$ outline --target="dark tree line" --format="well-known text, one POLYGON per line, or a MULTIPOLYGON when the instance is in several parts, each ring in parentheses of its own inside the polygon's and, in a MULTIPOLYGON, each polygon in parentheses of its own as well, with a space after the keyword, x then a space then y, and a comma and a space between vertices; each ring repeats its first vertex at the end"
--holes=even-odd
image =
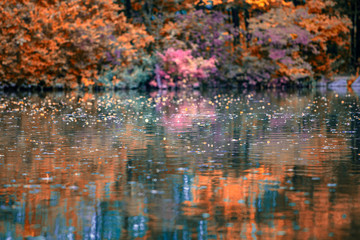
POLYGON ((344 15, 348 16, 352 23, 352 28, 350 29, 351 45, 351 58, 349 62, 351 63, 350 70, 351 68, 354 70, 360 67, 360 1, 358 0, 333 0, 337 3, 334 7, 344 15))

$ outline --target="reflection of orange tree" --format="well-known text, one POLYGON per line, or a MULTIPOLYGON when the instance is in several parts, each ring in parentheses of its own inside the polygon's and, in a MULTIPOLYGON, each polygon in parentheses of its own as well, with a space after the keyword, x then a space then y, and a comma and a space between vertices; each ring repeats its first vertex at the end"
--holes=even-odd
MULTIPOLYGON (((253 230, 262 232, 262 236, 276 236, 276 231, 283 230, 280 234, 286 234, 284 239, 299 237, 314 238, 324 239, 328 237, 329 232, 333 232, 336 238, 340 239, 348 235, 342 228, 349 226, 350 222, 357 218, 353 212, 359 206, 359 202, 342 202, 340 197, 358 199, 358 187, 346 193, 337 193, 338 199, 332 200, 334 194, 331 193, 333 183, 342 181, 338 178, 346 176, 337 176, 335 168, 340 165, 328 162, 346 158, 350 153, 346 134, 341 134, 348 129, 345 122, 349 122, 346 109, 336 109, 324 107, 331 101, 345 102, 330 96, 330 98, 315 98, 311 101, 305 98, 272 99, 273 105, 286 107, 286 111, 289 116, 287 125, 274 123, 272 127, 276 130, 293 126, 296 134, 290 134, 283 138, 283 130, 278 135, 275 131, 267 135, 264 143, 254 144, 249 150, 251 155, 261 152, 258 161, 262 164, 276 164, 276 168, 262 166, 248 170, 244 176, 239 177, 229 174, 223 170, 216 170, 209 174, 196 173, 192 193, 194 197, 192 201, 185 202, 184 210, 186 214, 192 217, 209 213, 208 224, 208 231, 214 233, 225 231, 227 239, 240 239, 241 233, 248 238, 252 238, 253 230), (264 201, 266 191, 264 187, 267 183, 283 199, 288 198, 290 203, 295 205, 291 209, 280 214, 275 214, 273 222, 276 228, 271 228, 264 222, 260 222, 255 216, 263 206, 256 205, 264 201), (343 124, 328 125, 325 121, 331 113, 336 114, 338 122, 342 122, 343 124), (292 210, 298 211, 296 226, 299 232, 291 227, 294 223, 292 219, 293 214, 292 210), (218 215, 225 215, 224 225, 214 225, 219 223, 216 219, 218 215), (280 186, 294 188, 299 191, 276 190, 280 186), (314 228, 317 223, 325 221, 321 226, 314 228), (309 134, 307 129, 315 129, 309 134), (294 180, 289 185, 286 180, 294 180), (333 128, 334 132, 329 132, 329 128, 333 128), (311 192, 313 196, 307 196, 311 192), (243 233, 241 229, 247 229, 243 233)), ((248 118, 251 122, 242 120, 246 130, 254 124, 259 126, 259 120, 248 118)), ((286 119, 281 119, 280 123, 286 122, 286 119)), ((281 114, 281 118, 287 116, 281 114)))
MULTIPOLYGON (((113 202, 122 201, 127 203, 126 214, 130 216, 138 216, 144 213, 144 189, 136 184, 127 185, 127 181, 137 181, 140 173, 147 166, 137 166, 137 162, 133 157, 147 157, 138 151, 148 149, 154 159, 160 157, 162 151, 155 147, 151 150, 149 146, 159 146, 158 142, 167 143, 151 133, 146 132, 144 126, 145 118, 133 118, 138 112, 143 114, 142 109, 134 109, 135 98, 126 99, 99 95, 95 96, 89 93, 82 95, 71 93, 64 98, 33 98, 27 102, 14 106, 7 102, 8 110, 23 107, 25 111, 14 111, 11 117, 5 116, 5 121, 14 123, 18 121, 20 125, 19 130, 7 128, 7 125, 1 125, 14 139, 1 154, 5 156, 4 163, 9 164, 8 171, 4 172, 0 181, 0 185, 7 188, 0 188, 0 194, 8 197, 6 201, 10 204, 10 198, 14 198, 24 206, 24 223, 17 225, 16 236, 39 236, 42 230, 38 226, 48 225, 56 226, 57 215, 64 216, 66 223, 76 228, 75 237, 81 238, 81 231, 89 221, 91 214, 96 214, 95 206, 89 206, 89 212, 79 217, 77 211, 79 203, 96 200, 113 202), (123 118, 120 126, 99 118, 99 114, 104 117, 115 116, 123 118), (48 206, 41 213, 38 207, 42 205, 48 206), (131 191, 130 196, 124 196, 125 191, 131 191), (77 109, 82 109, 80 113, 87 117, 83 119, 77 109), (16 183, 8 184, 12 179, 16 179, 16 183), (21 130, 26 132, 25 137, 21 134, 21 130), (120 130, 118 137, 113 135, 120 130), (85 127, 87 121, 91 126, 85 127), (132 172, 133 167, 139 170, 132 172)), ((155 173, 156 169, 147 169, 149 174, 155 173)), ((0 137, 6 143, 5 135, 0 137)))
MULTIPOLYGON (((124 157, 126 161, 127 152, 124 148, 99 150, 103 143, 103 139, 95 134, 93 134, 94 137, 85 141, 81 137, 74 135, 77 147, 64 147, 52 149, 45 146, 50 143, 57 141, 65 141, 64 138, 57 139, 50 137, 47 143, 32 143, 26 140, 24 148, 29 149, 36 149, 26 154, 27 161, 23 163, 21 152, 11 156, 12 166, 9 170, 2 175, 2 180, 1 185, 6 185, 9 179, 16 179, 16 184, 11 185, 14 187, 1 188, 0 193, 9 196, 14 196, 21 204, 25 206, 24 229, 19 226, 17 232, 18 236, 39 236, 41 232, 41 228, 36 227, 39 225, 44 225, 46 221, 56 221, 56 216, 66 210, 65 219, 78 229, 85 226, 77 226, 78 222, 78 217, 76 213, 77 205, 83 199, 102 199, 106 197, 106 185, 116 181, 119 176, 126 179, 126 162, 122 160, 124 157), (40 214, 38 207, 43 204, 48 206, 55 203, 57 207, 46 214, 40 214), (40 148, 47 147, 47 151, 55 153, 51 155, 44 155, 40 148), (87 146, 97 146, 99 149, 92 149, 87 146), (121 156, 121 161, 120 158, 109 157, 116 155, 121 156), (23 171, 28 175, 22 176, 23 171), (108 154, 108 159, 103 157, 108 154), (81 138, 81 143, 77 140, 81 138)), ((40 125, 38 125, 37 131, 44 131, 40 125)), ((120 188, 116 190, 121 192, 124 184, 120 184, 120 188)), ((55 222, 51 223, 46 223, 52 226, 56 226, 55 222)))
MULTIPOLYGON (((114 182, 121 176, 126 179, 126 166, 127 150, 121 147, 121 144, 109 138, 104 138, 99 132, 101 126, 86 129, 86 135, 83 127, 74 122, 68 127, 63 123, 56 108, 60 102, 67 104, 67 108, 86 107, 91 112, 96 112, 96 102, 92 105, 87 102, 78 103, 80 98, 70 95, 66 100, 48 99, 40 99, 34 98, 28 105, 21 103, 27 111, 14 111, 8 122, 19 121, 19 130, 8 128, 4 123, 0 126, 14 138, 12 142, 8 142, 5 149, 0 151, 4 158, 4 164, 8 166, 7 170, 1 174, 0 185, 5 187, 0 189, 0 195, 9 196, 6 201, 10 204, 10 198, 14 199, 24 207, 24 225, 15 227, 17 236, 39 236, 42 230, 39 225, 57 226, 55 222, 47 223, 45 221, 56 221, 57 215, 62 214, 66 211, 65 218, 68 224, 80 229, 85 226, 76 226, 80 222, 76 213, 77 205, 83 199, 102 199, 107 197, 106 188, 107 184, 114 182), (37 206, 57 206, 45 214, 37 206), (12 184, 8 183, 13 179, 17 181, 12 184), (25 136, 21 134, 22 130, 26 132, 25 136), (68 136, 69 131, 74 134, 68 136)), ((126 184, 121 184, 116 193, 122 192, 122 187, 126 184)), ((7 104, 9 108, 13 109, 19 106, 7 104)), ((1 136, 3 142, 7 142, 5 136, 1 136)), ((92 100, 92 96, 86 95, 84 96, 92 100)))
POLYGON ((274 237, 284 239, 301 237, 308 238, 326 239, 331 231, 336 238, 340 239, 348 235, 345 229, 349 227, 350 221, 356 221, 360 202, 342 202, 341 197, 348 199, 350 194, 352 199, 358 199, 359 189, 352 189, 350 193, 341 193, 336 201, 332 200, 332 194, 328 189, 330 179, 325 179, 312 190, 313 195, 309 197, 309 192, 303 191, 292 191, 285 188, 287 179, 294 174, 287 171, 286 166, 278 168, 267 168, 263 166, 247 170, 243 176, 238 177, 233 173, 224 178, 224 170, 217 170, 209 174, 197 173, 193 181, 192 192, 193 199, 183 203, 184 214, 192 218, 202 216, 207 219, 207 234, 218 234, 222 232, 226 239, 252 239, 260 231, 262 237, 274 237), (279 213, 276 209, 282 207, 287 208, 279 213), (294 221, 294 211, 299 211, 294 221), (288 201, 289 207, 285 203, 281 201, 288 201), (279 232, 282 236, 278 236, 279 232))
MULTIPOLYGON (((7 170, 2 173, 0 180, 0 186, 8 185, 0 190, 0 195, 15 195, 16 200, 25 205, 25 226, 17 226, 18 235, 38 236, 41 230, 37 224, 44 225, 45 218, 54 221, 58 213, 79 230, 76 237, 80 238, 83 221, 77 218, 78 203, 82 201, 94 200, 114 202, 123 200, 127 205, 127 215, 132 216, 147 215, 154 222, 148 222, 151 228, 164 221, 159 215, 164 218, 176 213, 163 211, 161 215, 156 212, 144 213, 145 200, 149 195, 148 182, 139 179, 149 175, 152 189, 167 188, 172 184, 163 180, 167 175, 180 172, 177 168, 185 166, 195 176, 192 190, 193 202, 184 202, 184 211, 190 218, 209 212, 209 232, 225 231, 229 240, 240 236, 241 227, 246 227, 245 236, 252 238, 253 225, 265 235, 277 234, 267 224, 271 221, 280 229, 284 229, 289 239, 297 233, 291 229, 293 210, 299 211, 297 222, 301 229, 308 228, 312 230, 313 225, 321 218, 328 216, 325 226, 333 226, 337 234, 341 234, 341 227, 347 225, 352 211, 356 212, 358 202, 331 201, 332 194, 327 191, 327 184, 333 184, 332 178, 338 177, 327 173, 329 160, 345 158, 348 153, 346 135, 329 133, 324 119, 328 113, 334 112, 338 121, 343 123, 347 120, 346 108, 336 109, 331 108, 321 111, 317 106, 325 105, 325 100, 312 99, 311 102, 295 95, 260 98, 254 94, 241 101, 239 108, 234 107, 231 96, 224 102, 211 100, 193 95, 166 95, 150 100, 157 103, 158 113, 154 116, 150 114, 154 109, 145 110, 124 103, 134 102, 135 98, 116 99, 106 96, 94 96, 86 93, 84 96, 69 95, 64 99, 33 99, 30 105, 35 107, 7 105, 8 109, 23 108, 28 109, 21 112, 15 110, 6 116, 0 130, 14 137, 9 140, 4 135, 0 136, 0 141, 6 143, 6 148, 0 149, 7 170), (204 152, 195 157, 186 151, 181 151, 182 147, 198 144, 179 137, 179 131, 186 131, 186 127, 178 126, 173 130, 171 121, 178 114, 189 124, 197 123, 204 124, 209 122, 223 126, 218 132, 203 136, 206 140, 216 134, 221 135, 228 134, 226 139, 214 140, 214 143, 227 143, 232 139, 237 139, 249 136, 249 144, 254 143, 260 134, 266 134, 263 129, 252 128, 261 125, 261 119, 257 117, 265 110, 261 107, 271 108, 271 114, 281 106, 291 114, 298 112, 313 113, 317 110, 321 114, 311 117, 319 121, 308 121, 299 127, 298 123, 303 119, 301 115, 294 115, 289 121, 290 126, 302 128, 319 128, 314 137, 304 135, 302 141, 293 134, 281 139, 275 134, 266 135, 268 141, 248 147, 249 155, 261 153, 257 160, 259 167, 250 169, 242 173, 227 169, 202 172, 198 170, 198 165, 204 162, 210 167, 220 163, 209 162, 212 153, 204 152), (70 113, 76 108, 81 108, 98 121, 97 115, 114 109, 104 109, 104 104, 114 103, 117 115, 124 118, 120 125, 109 125, 95 121, 91 127, 83 127, 84 121, 72 122, 56 122, 62 117, 55 107, 62 102, 67 105, 66 110, 70 113), (254 204, 267 197, 279 195, 282 201, 285 197, 297 205, 289 209, 282 209, 274 215, 274 220, 257 220, 256 215, 268 212, 259 213, 259 205, 254 204), (244 111, 227 126, 214 120, 217 112, 232 113, 237 109, 244 111), (306 180, 313 177, 322 179, 312 191, 314 201, 307 205, 305 197, 306 180), (150 120, 155 116, 163 116, 163 129, 159 130, 159 136, 145 129, 150 126, 143 123, 158 125, 150 120), (36 207, 43 204, 50 207, 45 215, 36 207), (7 127, 6 123, 14 123, 19 120, 20 129, 7 127), (295 187, 299 192, 276 188, 280 186, 295 187), (144 164, 143 160, 150 156, 153 162, 144 164), (179 158, 187 158, 189 163, 180 163, 179 158), (217 111, 211 102, 223 107, 217 111), (324 170, 322 175, 320 171, 310 171, 314 168, 324 170), (114 137, 118 130, 122 130, 118 137, 114 137), (298 174, 293 166, 303 171, 298 174), (225 220, 218 221, 220 216, 225 216, 225 220), (296 182, 301 176, 305 180, 296 182), (288 186, 287 180, 294 180, 288 186), (137 184, 127 184, 130 180, 137 184), (152 183, 153 177, 159 180, 152 183), (300 162, 299 158, 309 160, 300 162), (285 145, 290 150, 283 150, 285 145), (17 183, 10 183, 14 178, 17 183), (345 213, 349 218, 342 218, 345 213), (21 130, 26 132, 25 138, 21 130), (246 101, 251 98, 256 101, 246 101), (281 220, 282 216, 289 217, 281 220), (130 194, 125 196, 124 191, 130 194)), ((355 188, 352 193, 336 193, 339 198, 348 194, 355 200, 359 192, 355 188)), ((308 235, 326 239, 326 233, 308 231, 308 235)), ((164 195, 158 198, 154 197, 151 203, 158 206, 158 199, 170 199, 174 196, 164 195)), ((331 125, 340 133, 348 128, 343 124, 331 125)), ((240 140, 229 142, 228 150, 244 142, 240 140)), ((343 101, 336 97, 327 101, 343 101)), ((89 212, 97 210, 91 205, 89 212)), ((201 151, 207 148, 197 145, 201 151)), ((254 164, 253 159, 245 159, 254 164)), ((279 130, 284 126, 276 125, 279 130)), ((274 201, 266 200, 271 205, 274 201)), ((230 159, 225 156, 224 162, 230 159)), ((278 211, 270 209, 270 213, 278 211)), ((55 226, 55 222, 48 224, 55 226)))
POLYGON ((324 239, 328 238, 328 232, 332 232, 335 239, 344 239, 348 237, 349 232, 347 231, 351 222, 359 222, 359 195, 360 189, 358 185, 345 185, 341 184, 342 180, 350 178, 350 182, 356 183, 357 176, 345 174, 341 169, 354 167, 342 160, 348 159, 351 153, 347 134, 343 134, 349 129, 347 123, 351 123, 351 117, 347 108, 351 103, 347 102, 345 98, 341 98, 336 94, 331 94, 328 99, 324 98, 318 99, 315 105, 311 107, 312 113, 318 113, 319 119, 330 119, 330 116, 336 116, 336 122, 330 124, 323 121, 314 122, 312 127, 319 128, 318 136, 314 137, 309 137, 303 145, 302 150, 298 157, 301 159, 309 159, 310 161, 301 166, 301 161, 296 162, 298 169, 293 172, 291 179, 295 180, 295 186, 302 191, 293 191, 286 193, 289 200, 297 205, 293 208, 299 211, 298 219, 300 228, 311 229, 313 231, 303 232, 301 237, 305 239, 310 237, 318 239, 324 239), (309 189, 310 187, 308 183, 311 179, 318 179, 318 184, 312 184, 313 189, 309 189), (313 194, 310 202, 307 190, 313 194), (336 102, 341 103, 327 106, 329 102, 336 102), (321 223, 321 228, 314 228, 314 225, 321 223), (356 201, 342 201, 350 198, 356 201), (319 110, 318 106, 323 106, 319 110))
MULTIPOLYGON (((299 139, 295 136, 291 136, 286 140, 280 140, 275 137, 269 139, 270 143, 268 145, 256 147, 253 152, 264 151, 264 159, 259 161, 274 162, 285 169, 289 167, 291 171, 286 174, 286 180, 291 182, 286 187, 292 187, 295 191, 287 191, 285 195, 289 202, 294 204, 293 210, 298 210, 297 221, 298 229, 308 229, 308 232, 301 232, 301 237, 307 238, 326 239, 329 232, 335 233, 336 238, 342 239, 347 234, 342 229, 349 224, 351 220, 350 216, 356 207, 360 202, 344 203, 340 197, 356 199, 360 189, 356 186, 357 190, 353 189, 345 194, 341 194, 337 193, 338 199, 331 200, 333 194, 329 191, 337 189, 328 187, 335 183, 341 182, 341 178, 346 176, 337 176, 335 168, 340 165, 329 161, 335 161, 338 159, 344 159, 349 153, 348 146, 344 137, 328 137, 324 129, 318 134, 324 137, 313 137, 309 136, 299 139), (313 227, 321 221, 321 226, 313 227), (342 216, 348 216, 343 219, 342 216), (312 193, 311 197, 308 193, 312 193)), ((290 228, 286 228, 286 238, 290 238, 297 237, 296 233, 290 228)), ((284 221, 286 227, 293 223, 288 220, 284 221)), ((290 211, 284 215, 292 215, 290 211)))
POLYGON ((342 198, 349 199, 349 194, 351 199, 359 199, 359 187, 353 188, 347 193, 336 193, 337 197, 335 198, 331 190, 340 190, 337 188, 329 188, 325 181, 319 184, 312 192, 313 194, 311 197, 314 201, 309 201, 309 197, 305 194, 308 192, 298 191, 300 192, 294 191, 287 192, 286 197, 295 205, 291 208, 295 211, 298 211, 297 221, 300 229, 306 229, 309 231, 303 231, 297 234, 290 231, 289 232, 288 238, 297 237, 301 234, 301 238, 308 239, 312 238, 319 239, 327 239, 330 233, 334 233, 334 239, 345 239, 349 237, 348 229, 352 222, 359 222, 359 201, 343 201, 342 198))
MULTIPOLYGON (((259 208, 259 200, 264 198, 265 192, 276 188, 284 179, 284 175, 267 175, 273 171, 263 166, 246 170, 243 176, 237 177, 235 172, 224 178, 224 170, 216 170, 209 174, 205 174, 197 173, 194 180, 194 184, 192 190, 193 200, 184 202, 184 214, 190 216, 200 216, 205 213, 209 214, 208 223, 208 233, 215 233, 224 232, 226 239, 252 238, 254 228, 262 231, 263 235, 268 236, 274 233, 276 228, 272 229, 257 222, 256 215, 259 208), (215 220, 221 215, 225 218, 221 221, 215 220), (246 231, 242 232, 244 228, 246 231)), ((282 220, 275 223, 282 225, 282 220)), ((260 206, 266 209, 266 205, 260 206)))

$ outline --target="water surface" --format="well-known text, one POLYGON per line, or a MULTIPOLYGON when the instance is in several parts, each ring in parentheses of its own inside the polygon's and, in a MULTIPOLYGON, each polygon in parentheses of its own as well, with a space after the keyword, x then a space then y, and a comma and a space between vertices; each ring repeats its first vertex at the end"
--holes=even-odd
POLYGON ((211 92, 204 93, 162 92, 145 93, 133 92, 101 93, 58 93, 23 95, 0 94, 0 239, 140 239, 355 239, 360 236, 360 112, 359 97, 353 93, 319 92, 313 90, 288 93, 272 91, 260 92, 233 92, 229 93, 211 92))

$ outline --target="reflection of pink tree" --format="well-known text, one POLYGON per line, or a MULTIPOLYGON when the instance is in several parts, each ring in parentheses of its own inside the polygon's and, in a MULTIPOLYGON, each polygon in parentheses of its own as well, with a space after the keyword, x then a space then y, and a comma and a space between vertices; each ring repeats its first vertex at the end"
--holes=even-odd
POLYGON ((288 121, 293 119, 293 114, 287 113, 283 113, 285 114, 278 115, 274 117, 271 118, 270 123, 270 127, 273 128, 280 128, 285 127, 288 121))
POLYGON ((198 122, 203 122, 207 121, 214 122, 216 118, 215 107, 209 103, 209 101, 203 98, 195 97, 197 98, 190 98, 187 96, 182 96, 176 95, 176 97, 182 99, 179 101, 174 101, 175 95, 173 91, 169 93, 161 96, 158 100, 159 100, 156 107, 158 111, 163 113, 162 122, 164 126, 168 128, 172 131, 184 131, 188 128, 191 128, 193 123, 198 122))

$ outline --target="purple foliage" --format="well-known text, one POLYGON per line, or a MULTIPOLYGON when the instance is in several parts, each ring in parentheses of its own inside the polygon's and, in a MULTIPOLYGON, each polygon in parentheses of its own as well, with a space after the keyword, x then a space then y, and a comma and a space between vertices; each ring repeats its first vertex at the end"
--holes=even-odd
POLYGON ((302 29, 297 32, 295 33, 297 33, 297 37, 294 41, 295 44, 305 45, 303 46, 307 45, 311 42, 312 36, 313 38, 312 34, 311 34, 305 30, 302 29))
POLYGON ((110 40, 115 41, 116 41, 116 39, 114 35, 110 35, 109 38, 110 40))
POLYGON ((216 58, 218 71, 213 74, 214 77, 221 79, 228 79, 228 76, 224 75, 230 71, 228 69, 235 60, 235 55, 228 42, 232 40, 234 35, 238 34, 238 30, 235 29, 232 24, 227 24, 227 16, 220 12, 216 11, 210 13, 206 13, 202 10, 189 13, 191 14, 178 16, 177 21, 178 27, 184 31, 188 37, 186 40, 187 45, 198 46, 192 50, 192 55, 195 57, 201 57, 205 59, 216 58))
POLYGON ((290 65, 294 63, 294 60, 290 57, 286 57, 284 56, 281 60, 280 58, 280 62, 286 65, 290 65))
POLYGON ((121 60, 123 49, 116 49, 112 52, 106 52, 105 55, 106 61, 112 65, 119 65, 121 64, 121 60))
POLYGON ((286 50, 280 49, 270 49, 269 52, 269 57, 273 60, 278 60, 285 57, 286 53, 286 50))
POLYGON ((269 12, 257 17, 257 21, 253 21, 250 27, 252 35, 251 35, 253 46, 259 47, 260 52, 255 57, 244 63, 246 69, 252 69, 244 71, 247 76, 248 84, 253 85, 279 86, 285 84, 294 83, 300 78, 310 75, 312 72, 311 66, 304 58, 308 52, 312 52, 316 51, 312 43, 313 36, 310 32, 296 24, 296 21, 302 19, 296 15, 288 15, 286 11, 278 9, 276 10, 270 10, 269 12), (278 19, 284 19, 284 23, 278 21, 278 19))

